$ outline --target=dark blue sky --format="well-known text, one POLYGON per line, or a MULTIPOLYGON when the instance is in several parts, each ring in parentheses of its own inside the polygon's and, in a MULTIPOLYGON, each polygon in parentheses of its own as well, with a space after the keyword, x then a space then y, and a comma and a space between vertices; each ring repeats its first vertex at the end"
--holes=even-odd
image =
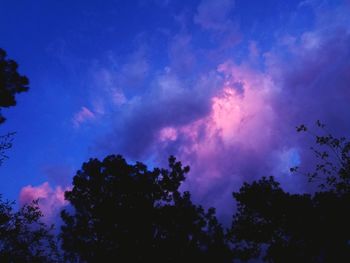
POLYGON ((186 186, 194 191, 198 200, 219 206, 230 198, 230 192, 246 180, 269 174, 277 176, 290 191, 304 190, 303 179, 290 178, 287 167, 307 161, 306 142, 294 133, 294 127, 301 122, 311 123, 320 118, 340 132, 349 133, 350 122, 346 117, 349 110, 349 28, 349 2, 313 0, 300 1, 216 0, 183 1, 167 0, 103 1, 53 1, 42 0, 32 1, 2 0, 0 8, 0 46, 20 64, 20 72, 30 78, 30 92, 18 96, 18 106, 3 111, 8 121, 0 129, 1 134, 16 130, 14 146, 7 154, 11 157, 0 169, 1 180, 0 191, 6 198, 17 199, 23 187, 35 197, 56 200, 59 191, 70 185, 71 178, 84 161, 91 157, 101 157, 113 153, 121 153, 131 161, 138 160, 154 165, 162 165, 169 154, 174 154, 193 168, 186 186))

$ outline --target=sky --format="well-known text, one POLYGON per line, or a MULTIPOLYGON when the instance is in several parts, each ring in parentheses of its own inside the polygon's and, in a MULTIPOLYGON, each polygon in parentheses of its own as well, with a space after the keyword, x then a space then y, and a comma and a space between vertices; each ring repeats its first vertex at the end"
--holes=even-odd
POLYGON ((38 197, 46 218, 53 218, 66 203, 62 193, 71 187, 71 180, 83 163, 91 158, 102 158, 110 154, 122 154, 129 162, 142 161, 151 166, 166 166, 168 155, 173 155, 192 168, 182 189, 191 191, 194 200, 206 206, 215 206, 223 218, 230 218, 233 208, 232 191, 237 191, 244 181, 248 182, 264 176, 274 175, 287 191, 298 192, 311 191, 305 177, 289 174, 289 168, 298 165, 309 169, 313 159, 309 148, 313 143, 312 138, 297 133, 295 127, 302 123, 312 127, 316 120, 321 120, 333 134, 350 137, 350 2, 346 0, 285 0, 202 0, 194 1, 156 0, 111 1, 69 0, 0 0, 0 47, 7 51, 8 56, 20 63, 19 71, 30 79, 30 91, 17 96, 17 106, 2 111, 8 120, 0 128, 0 134, 15 131, 14 145, 8 152, 9 158, 0 168, 0 192, 4 197, 22 204, 38 197))

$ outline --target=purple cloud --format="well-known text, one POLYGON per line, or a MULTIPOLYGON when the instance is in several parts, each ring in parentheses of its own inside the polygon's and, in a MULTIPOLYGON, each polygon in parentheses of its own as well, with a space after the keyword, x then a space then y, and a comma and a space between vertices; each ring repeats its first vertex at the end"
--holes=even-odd
MULTIPOLYGON (((227 204, 233 190, 237 190, 243 181, 252 180, 264 175, 275 175, 289 191, 303 191, 309 189, 305 178, 290 175, 287 166, 302 165, 309 163, 311 156, 308 147, 312 142, 295 132, 295 126, 301 123, 312 124, 318 119, 323 120, 336 132, 348 132, 350 128, 346 113, 349 109, 350 58, 349 53, 350 40, 349 27, 336 20, 325 23, 323 14, 316 13, 322 23, 318 23, 314 30, 297 35, 281 35, 276 46, 268 52, 262 53, 258 50, 256 43, 251 42, 249 59, 245 62, 238 64, 229 59, 220 63, 210 71, 200 72, 193 81, 177 73, 175 64, 171 64, 164 71, 154 76, 151 90, 148 94, 130 100, 119 113, 114 130, 99 146, 107 152, 119 152, 133 159, 152 158, 157 163, 164 164, 167 156, 172 153, 191 166, 192 170, 185 186, 193 192, 196 199, 211 205, 227 204), (257 59, 263 60, 264 71, 255 65, 257 59)), ((209 29, 216 20, 210 16, 206 21, 202 16, 196 20, 209 29)), ((186 48, 190 47, 191 42, 189 37, 179 42, 186 48)), ((198 61, 198 53, 194 52, 188 61, 198 61)), ((204 9, 199 9, 199 13, 205 14, 204 9)), ((174 54, 181 51, 171 49, 174 54)), ((186 62, 186 57, 178 56, 186 62)))
POLYGON ((38 200, 40 209, 42 211, 43 215, 44 222, 49 223, 56 221, 59 216, 61 209, 68 204, 64 197, 64 192, 69 189, 69 187, 63 188, 59 186, 53 189, 48 182, 44 182, 44 183, 38 186, 29 185, 22 188, 19 197, 19 201, 20 205, 22 205, 30 203, 34 200, 38 200))
MULTIPOLYGON (((289 175, 288 166, 300 165, 308 169, 312 159, 308 146, 313 142, 309 138, 296 133, 295 126, 301 123, 312 124, 318 119, 326 123, 335 134, 345 135, 350 133, 350 124, 347 114, 350 110, 350 27, 348 9, 335 9, 331 15, 318 6, 312 6, 316 16, 314 29, 300 33, 276 33, 277 42, 268 52, 259 50, 259 43, 248 41, 247 59, 238 63, 231 57, 216 56, 207 63, 209 57, 225 46, 228 40, 239 35, 235 24, 229 14, 234 7, 231 0, 211 1, 201 1, 194 19, 194 25, 211 34, 219 43, 211 49, 194 49, 193 36, 184 30, 169 38, 168 63, 151 72, 151 64, 146 51, 136 52, 121 66, 101 67, 93 77, 98 85, 91 90, 93 111, 108 118, 111 128, 109 133, 96 142, 96 149, 105 154, 120 153, 133 160, 151 160, 156 165, 165 165, 168 155, 173 154, 192 168, 183 189, 190 189, 197 201, 218 207, 222 214, 231 213, 227 207, 232 201, 231 192, 238 189, 244 181, 250 181, 262 176, 274 175, 288 191, 303 191, 310 190, 305 177, 289 175), (140 92, 130 92, 136 87, 143 87, 140 92)), ((92 117, 87 111, 81 110, 86 119, 77 115, 76 120, 80 123, 92 117)), ((24 192, 33 192, 31 187, 24 192)), ((55 190, 45 191, 50 192, 55 196, 55 190)), ((49 186, 40 186, 45 189, 49 186)))
POLYGON ((76 113, 75 113, 72 119, 73 126, 76 128, 78 128, 84 123, 88 121, 91 121, 95 119, 96 117, 94 113, 86 107, 84 106, 76 113))

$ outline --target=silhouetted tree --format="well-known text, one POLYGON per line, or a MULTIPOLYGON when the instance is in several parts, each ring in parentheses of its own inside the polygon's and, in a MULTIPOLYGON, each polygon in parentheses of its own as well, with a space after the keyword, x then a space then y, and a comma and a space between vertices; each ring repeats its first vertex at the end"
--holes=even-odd
MULTIPOLYGON (((325 136, 314 135, 316 139, 316 144, 322 148, 312 148, 317 156, 321 161, 316 166, 316 171, 306 174, 311 181, 321 180, 320 185, 322 191, 312 194, 291 194, 284 191, 273 177, 261 179, 250 184, 245 183, 241 189, 233 194, 237 202, 237 211, 234 216, 231 231, 231 239, 235 255, 242 260, 247 260, 253 258, 261 258, 267 262, 283 263, 294 262, 316 263, 350 262, 350 215, 348 211, 350 206, 349 163, 349 144, 345 138, 338 139, 329 134, 325 136)), ((298 127, 298 131, 307 131, 307 127, 303 125, 298 127)), ((295 172, 298 168, 290 169, 295 172)), ((318 126, 323 127, 318 121, 318 126)))
POLYGON ((19 211, 14 212, 12 207, 13 203, 0 199, 0 262, 11 262, 16 263, 25 262, 59 262, 59 254, 56 245, 55 239, 51 233, 51 229, 39 220, 42 216, 42 215, 36 202, 23 206, 19 211))
MULTIPOLYGON (((4 50, 0 48, 0 125, 6 120, 1 112, 2 108, 10 107, 16 105, 15 94, 23 92, 29 89, 28 85, 29 81, 27 77, 20 75, 17 71, 18 65, 15 61, 6 58, 7 54, 4 50)), ((8 134, 0 136, 0 166, 7 157, 5 151, 12 147, 12 141, 14 133, 8 133, 8 134)))
POLYGON ((17 70, 19 65, 13 60, 6 58, 7 54, 4 50, 0 48, 0 124, 4 122, 5 120, 4 116, 1 113, 1 109, 5 107, 10 107, 16 105, 15 95, 22 92, 27 91, 29 87, 28 86, 29 82, 28 78, 19 74, 17 70))
POLYGON ((230 253, 225 243, 224 232, 216 218, 214 208, 206 212, 203 208, 192 203, 189 192, 180 193, 179 188, 190 168, 184 166, 173 157, 169 158, 169 170, 157 168, 151 171, 143 164, 138 162, 133 165, 129 164, 120 156, 111 155, 105 158, 102 162, 96 159, 92 159, 88 162, 83 164, 82 170, 78 171, 73 180, 73 189, 65 193, 66 198, 72 206, 71 211, 64 210, 61 215, 64 222, 61 233, 63 248, 66 253, 66 260, 90 262, 112 261, 129 262, 209 262, 230 262, 230 253))
POLYGON ((314 263, 328 262, 348 262, 350 258, 350 248, 349 244, 350 236, 350 216, 348 212, 350 201, 349 196, 340 196, 333 192, 319 192, 313 196, 305 194, 291 194, 284 192, 276 181, 271 176, 243 186, 239 192, 233 194, 238 203, 238 209, 232 224, 232 240, 235 247, 234 251, 239 258, 246 260, 251 258, 262 257, 265 262, 302 262, 314 263))
POLYGON ((321 132, 316 133, 310 130, 304 125, 300 125, 297 129, 298 132, 306 132, 315 138, 315 146, 311 148, 315 155, 317 161, 316 166, 313 172, 303 173, 299 172, 299 167, 290 168, 292 172, 308 176, 310 182, 317 182, 321 190, 331 190, 336 192, 339 194, 350 193, 350 141, 343 137, 337 138, 327 131, 325 125, 318 121, 316 123, 317 127, 321 129, 321 132))

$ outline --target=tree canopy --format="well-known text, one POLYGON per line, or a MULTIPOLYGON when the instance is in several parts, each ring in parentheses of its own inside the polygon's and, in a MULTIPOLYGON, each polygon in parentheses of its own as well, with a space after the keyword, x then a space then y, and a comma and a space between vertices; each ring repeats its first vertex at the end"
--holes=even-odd
POLYGON ((52 262, 59 262, 60 260, 55 238, 51 232, 52 228, 40 221, 42 215, 37 202, 25 205, 17 211, 13 211, 13 204, 7 201, 3 201, 0 196, 0 262, 52 262))
POLYGON ((349 244, 350 230, 348 223, 350 219, 350 215, 346 212, 350 203, 350 195, 339 196, 337 193, 329 191, 319 192, 313 195, 305 194, 291 194, 284 191, 274 179, 270 177, 261 179, 250 184, 245 184, 234 196, 238 204, 238 210, 232 223, 232 239, 235 246, 236 255, 242 259, 261 257, 267 262, 306 262, 310 263, 333 262, 344 262, 350 260, 350 248, 349 244))
MULTIPOLYGON (((307 263, 350 262, 350 215, 348 211, 350 204, 350 185, 349 181, 350 171, 350 143, 344 138, 336 138, 330 134, 318 135, 312 133, 316 140, 316 146, 312 148, 318 161, 314 171, 305 173, 310 182, 318 182, 320 191, 313 194, 291 194, 284 191, 273 177, 265 178, 249 183, 245 183, 238 192, 232 194, 236 200, 238 209, 233 218, 231 233, 231 239, 236 257, 245 260, 253 258, 261 258, 266 262, 303 262, 307 263)), ((303 125, 298 127, 298 131, 307 131, 307 127, 303 125)), ((323 124, 317 123, 319 127, 324 128, 323 124)), ((295 167, 291 171, 295 172, 299 169, 295 167)))
POLYGON ((70 202, 72 209, 62 211, 62 218, 64 222, 61 234, 66 260, 76 261, 78 259, 88 262, 95 262, 107 258, 127 262, 187 262, 200 260, 223 262, 230 262, 230 253, 225 241, 225 235, 222 227, 216 219, 214 209, 205 210, 200 206, 193 204, 189 192, 180 193, 179 188, 190 168, 184 166, 173 157, 169 158, 169 170, 156 168, 150 171, 145 165, 139 162, 133 165, 129 164, 120 156, 110 155, 102 161, 95 159, 83 164, 82 168, 73 179, 73 189, 65 194, 66 199, 70 202))

